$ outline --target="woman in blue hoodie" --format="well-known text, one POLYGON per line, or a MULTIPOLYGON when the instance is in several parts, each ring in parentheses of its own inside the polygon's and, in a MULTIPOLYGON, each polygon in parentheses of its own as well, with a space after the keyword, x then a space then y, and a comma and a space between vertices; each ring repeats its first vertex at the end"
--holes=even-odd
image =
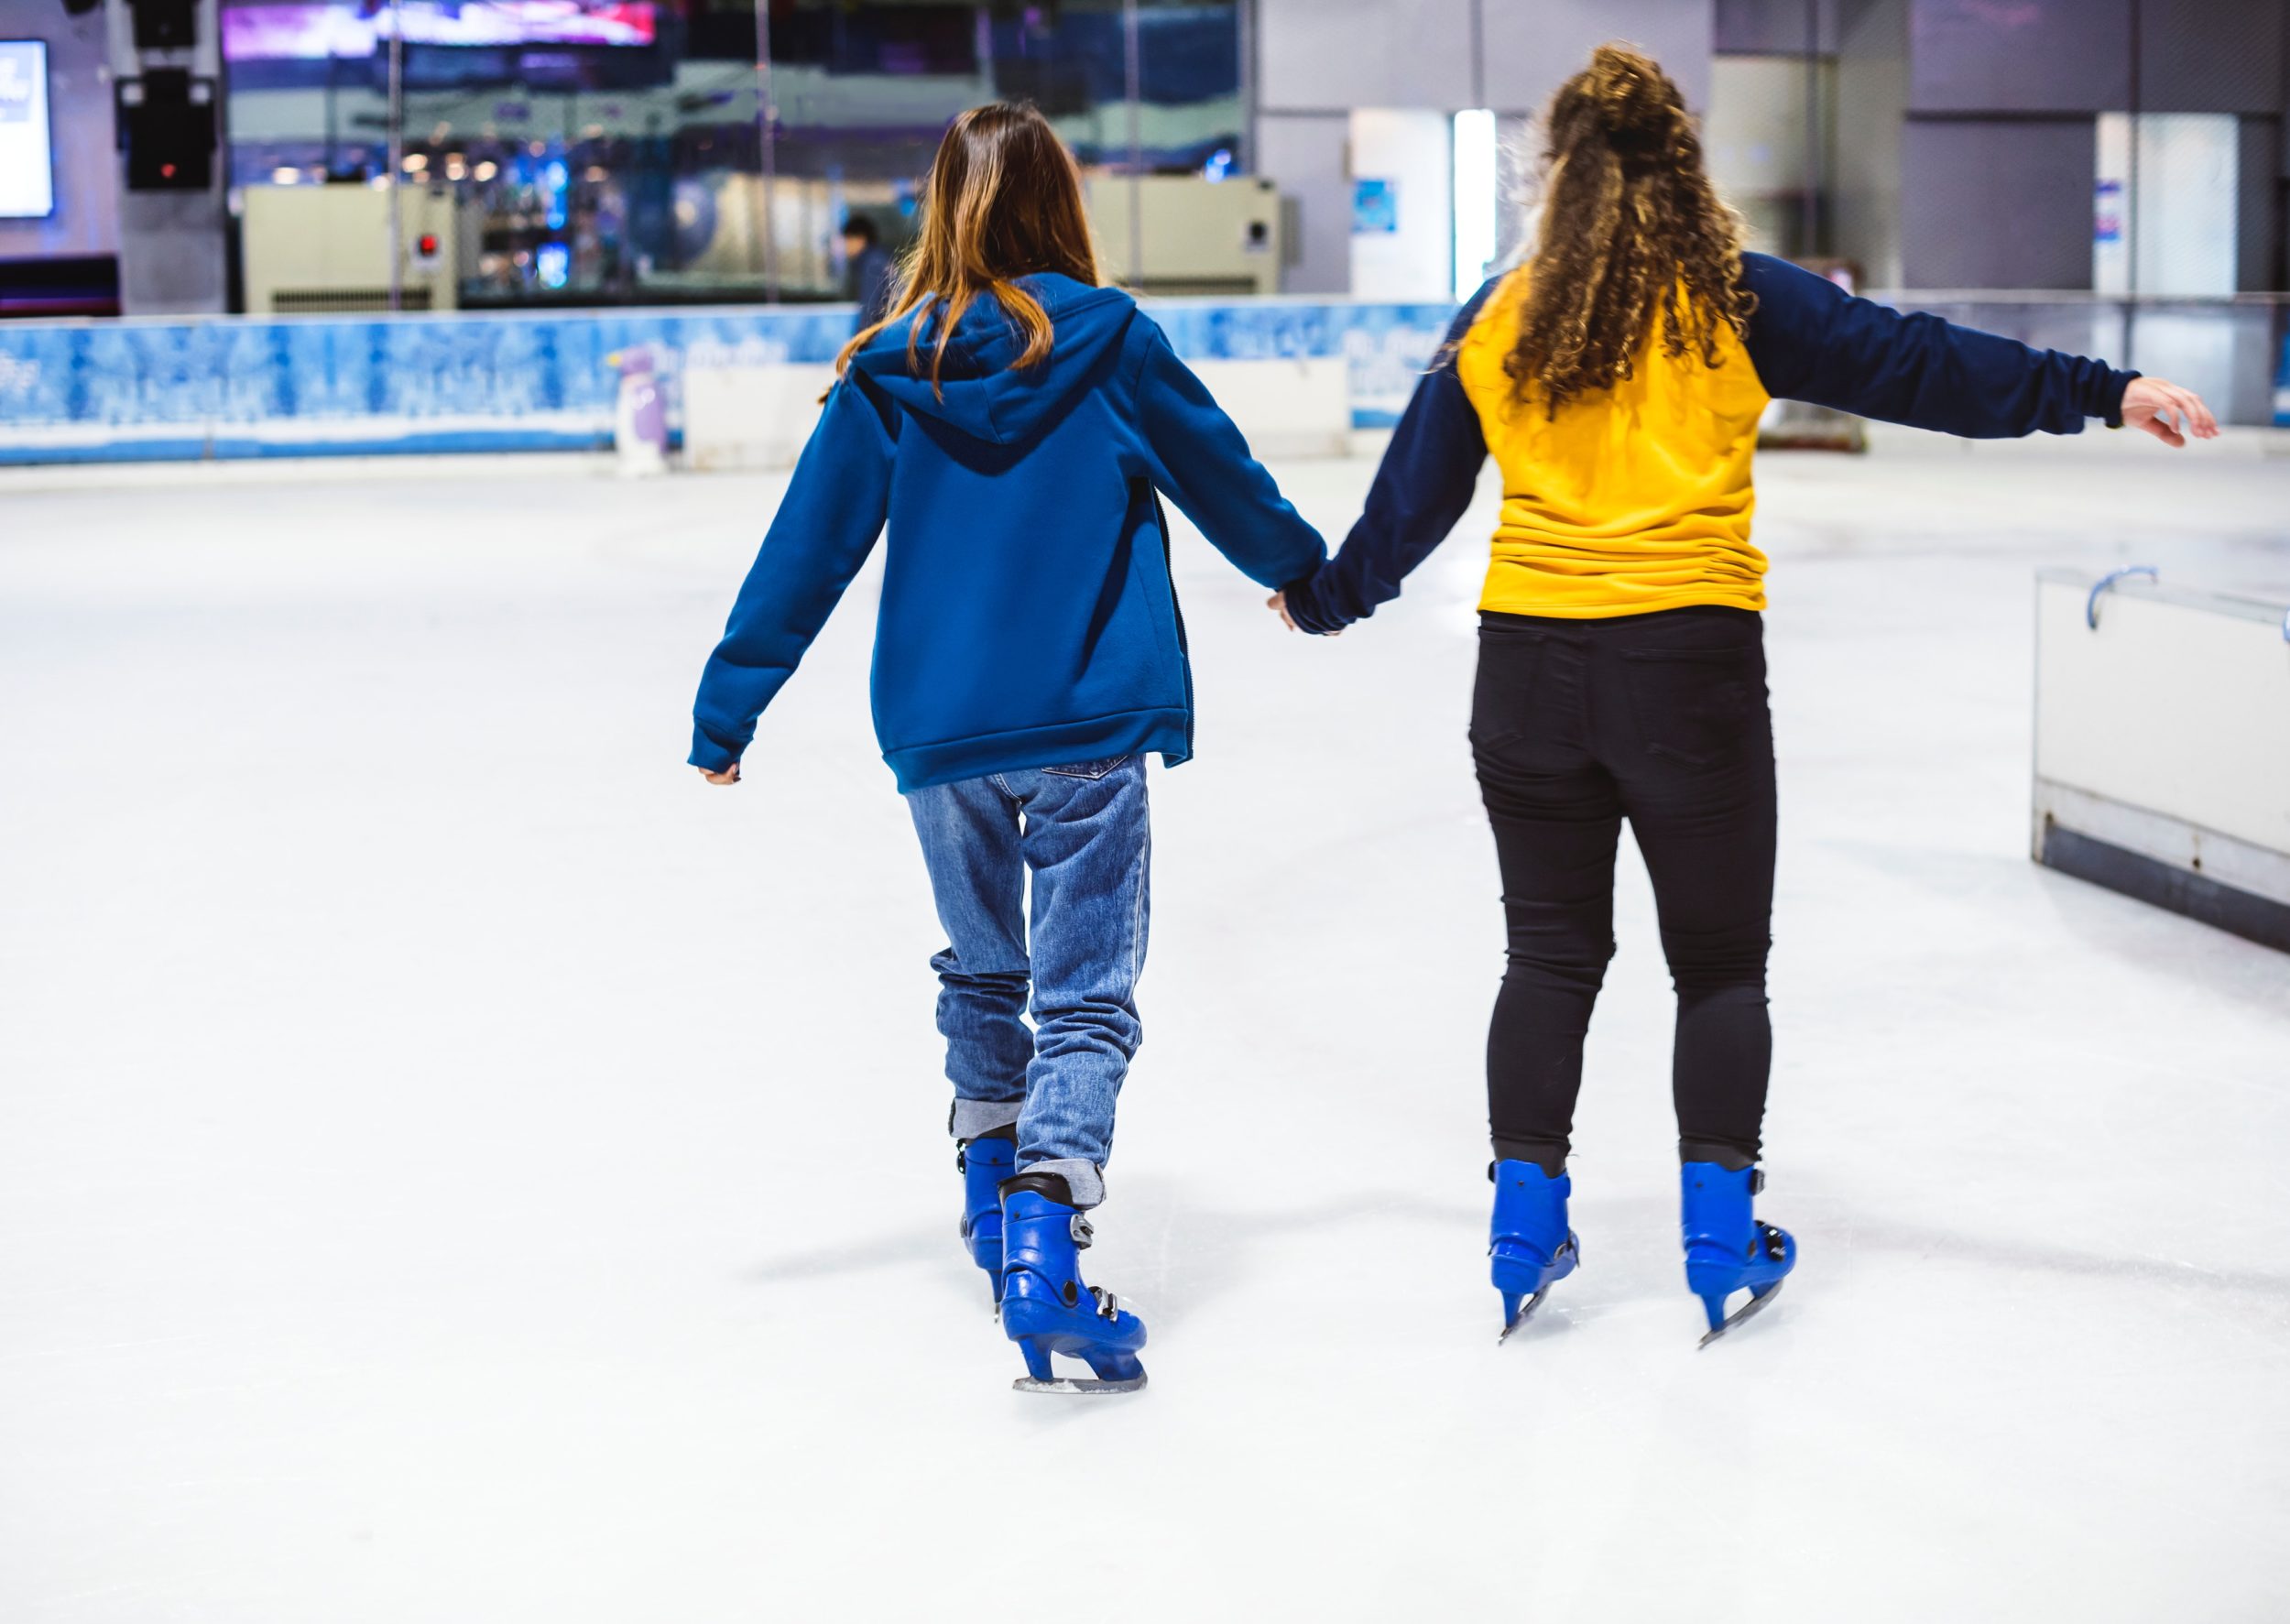
POLYGON ((1155 323, 1099 279, 1075 167, 1046 120, 1030 107, 994 104, 962 114, 941 143, 928 183, 924 226, 888 321, 856 335, 700 684, 691 762, 716 784, 735 783, 757 723, 887 527, 889 536, 871 683, 878 738, 911 811, 949 945, 933 958, 965 1203, 961 1231, 1027 1361, 1026 1390, 1122 1390, 1142 1385, 1143 1325, 1081 1278, 1076 1253, 1091 1234, 1083 1212, 1102 1201, 1118 1094, 1141 1034, 1133 995, 1147 945, 1150 840, 1144 757, 1179 765, 1193 753, 1192 683, 1159 496, 1164 493, 1245 574, 1270 587, 1313 573, 1327 553, 1155 323), (1085 1359, 1099 1380, 1053 1381, 1052 1353, 1085 1359))

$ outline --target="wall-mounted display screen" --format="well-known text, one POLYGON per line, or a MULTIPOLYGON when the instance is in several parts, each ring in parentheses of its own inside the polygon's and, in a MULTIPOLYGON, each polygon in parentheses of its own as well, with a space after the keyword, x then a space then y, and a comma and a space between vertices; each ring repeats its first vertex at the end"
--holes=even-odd
POLYGON ((0 40, 0 218, 42 218, 54 212, 54 197, 46 43, 38 40, 0 40))
MULTIPOLYGON (((409 46, 489 47, 540 45, 598 47, 642 47, 653 44, 657 34, 655 6, 649 0, 593 4, 578 0, 484 0, 456 4, 450 0, 407 0, 402 6, 404 38, 409 46)), ((288 60, 370 57, 389 38, 392 12, 386 8, 366 16, 363 7, 321 2, 230 6, 221 14, 224 56, 232 61, 288 60)))

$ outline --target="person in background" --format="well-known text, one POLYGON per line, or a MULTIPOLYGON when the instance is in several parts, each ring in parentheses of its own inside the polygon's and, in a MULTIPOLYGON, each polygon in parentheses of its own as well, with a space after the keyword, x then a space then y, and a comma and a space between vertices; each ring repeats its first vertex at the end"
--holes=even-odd
POLYGON ((1608 45, 1557 92, 1547 116, 1547 183, 1532 257, 1469 300, 1402 417, 1358 520, 1336 560, 1270 600, 1292 627, 1332 634, 1389 599, 1463 515, 1490 450, 1502 474, 1504 498, 1484 589, 1470 742, 1497 847, 1510 946, 1487 1049, 1495 1194, 1489 1248, 1508 1334, 1578 1261, 1566 1165, 1587 1028, 1612 947, 1612 892, 1619 827, 1628 819, 1650 875, 1678 1001, 1673 1070, 1687 1286, 1703 1302, 1712 1336, 1763 1303, 1795 1263, 1794 1241, 1752 1217, 1772 1047, 1766 985, 1776 846, 1775 768, 1762 639, 1766 558, 1750 541, 1752 453, 1763 409, 1779 397, 1968 437, 2004 437, 2131 424, 2176 447, 2218 430, 2199 398, 2167 383, 1855 299, 1813 273, 1739 247, 1738 220, 1711 189, 1693 121, 1673 81, 1642 54, 1608 45), (1741 1289, 1752 1296, 1729 1320, 1723 1307, 1741 1289))
POLYGON ((864 215, 853 214, 845 218, 841 234, 845 260, 845 296, 859 306, 854 332, 863 332, 880 325, 890 310, 895 286, 893 256, 880 245, 875 223, 864 215))
MULTIPOLYGON (((1122 1390, 1143 1384, 1143 1324, 1079 1274, 1113 1135, 1116 1102, 1141 1034, 1135 1000, 1150 922, 1146 754, 1177 765, 1194 754, 1193 679, 1168 563, 1164 493, 1233 563, 1267 587, 1312 572, 1326 558, 1324 541, 1281 496, 1230 420, 1128 293, 1100 285, 1075 163, 1035 110, 997 103, 963 114, 942 141, 928 183, 922 234, 892 312, 845 347, 823 411, 701 679, 690 759, 713 784, 736 784, 757 724, 889 524, 871 681, 877 734, 913 818, 948 946, 933 959, 965 1206, 960 1230, 1028 1367, 1023 1390, 1122 1390), (1052 1354, 1086 1360, 1097 1381, 1054 1380, 1052 1354)), ((868 1199, 871 1107, 854 1099, 846 1204, 868 1199)), ((917 1334, 903 1306, 887 1334, 917 1334)))

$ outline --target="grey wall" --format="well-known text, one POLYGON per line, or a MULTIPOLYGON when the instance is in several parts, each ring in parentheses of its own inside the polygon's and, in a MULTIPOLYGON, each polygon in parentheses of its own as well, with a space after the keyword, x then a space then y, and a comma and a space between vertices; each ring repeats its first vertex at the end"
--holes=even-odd
POLYGON ((1289 114, 1260 120, 1255 138, 1260 173, 1276 179, 1283 197, 1291 201, 1286 265, 1281 280, 1284 292, 1344 294, 1350 290, 1351 180, 1348 171, 1348 114, 1289 114))
POLYGON ((2145 111, 2274 114, 2283 112, 2285 29, 2284 0, 2141 0, 2139 105, 2145 111))
POLYGON ((2284 202, 2285 190, 2278 169, 2280 121, 2273 118, 2248 117, 2241 121, 2238 162, 2238 256, 2236 288, 2249 292, 2285 288, 2284 202))
MULTIPOLYGON (((2089 287, 2089 120, 2102 111, 2241 114, 2240 284, 2247 289, 2281 285, 2283 178, 2290 164, 2282 132, 2290 98, 2290 12, 2284 0, 2139 0, 2135 27, 2131 0, 1905 0, 1908 97, 1899 169, 1903 226, 1902 280, 1906 287, 2089 287), (1953 241, 1934 241, 1929 234, 1963 220, 1987 220, 1989 228, 1953 241)), ((1855 96, 1847 89, 1844 128, 1867 144, 1855 96)), ((1845 0, 1847 32, 1856 5, 1845 0)))
POLYGON ((114 253, 118 244, 117 174, 109 86, 102 75, 106 60, 103 16, 68 17, 60 0, 0 0, 0 38, 42 39, 48 44, 55 211, 45 220, 0 220, 0 259, 114 253))
POLYGON ((1831 209, 1833 239, 1837 254, 1858 263, 1869 287, 1896 287, 1902 284, 1901 203, 1902 141, 1908 91, 1908 0, 1839 0, 1837 131, 1831 209))
POLYGON ((1911 289, 2089 289, 2092 271, 2091 230, 2096 127, 2091 118, 2039 121, 1910 120, 1903 134, 1902 284, 1911 289))
POLYGON ((1714 46, 1719 54, 1800 54, 1806 49, 1808 33, 1816 54, 1832 55, 1837 52, 1841 8, 1851 0, 1716 0, 1714 46))
POLYGON ((1917 112, 2030 112, 2088 113, 2130 106, 2130 0, 1912 0, 1909 16, 1910 106, 1917 112))
MULTIPOLYGON (((1243 0, 1252 5, 1258 77, 1253 139, 1259 168, 1294 200, 1295 256, 1282 285, 1293 291, 1344 292, 1349 289, 1351 197, 1347 147, 1349 112, 1363 107, 1456 110, 1487 106, 1510 116, 1538 113, 1558 84, 1582 66, 1594 46, 1615 38, 1637 44, 1658 57, 1696 109, 1707 105, 1716 0, 1243 0)), ((1504 121, 1507 136, 1519 128, 1513 117, 1504 121)))
POLYGON ((1597 45, 1617 40, 1635 45, 1654 57, 1677 82, 1691 108, 1707 108, 1714 27, 1714 0, 1481 0, 1487 100, 1478 104, 1504 112, 1539 114, 1558 86, 1583 66, 1597 45))
POLYGON ((1260 109, 1320 111, 1365 107, 1461 109, 1478 105, 1473 48, 1477 0, 1257 0, 1260 109))

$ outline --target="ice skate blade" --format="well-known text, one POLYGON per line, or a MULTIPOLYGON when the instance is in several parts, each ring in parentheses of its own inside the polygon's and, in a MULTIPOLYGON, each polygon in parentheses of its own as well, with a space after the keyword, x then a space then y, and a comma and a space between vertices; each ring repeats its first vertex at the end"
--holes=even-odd
POLYGON ((1027 1393, 1088 1395, 1128 1393, 1140 1390, 1146 1385, 1147 1377, 1141 1370, 1136 1378, 1113 1380, 1092 1379, 1039 1379, 1030 1377, 1018 1379, 1013 1381, 1013 1390, 1027 1393))
POLYGON ((1761 1295, 1753 1296, 1749 1302, 1724 1320, 1720 1324, 1706 1333, 1697 1343, 1697 1349, 1705 1348, 1734 1328, 1758 1313, 1780 1293, 1782 1282, 1776 1281, 1770 1290, 1761 1295))
POLYGON ((1506 1325, 1498 1337, 1499 1346, 1506 1342, 1513 1333, 1526 1324, 1550 1293, 1550 1287, 1545 1287, 1532 1296, 1506 1325))

